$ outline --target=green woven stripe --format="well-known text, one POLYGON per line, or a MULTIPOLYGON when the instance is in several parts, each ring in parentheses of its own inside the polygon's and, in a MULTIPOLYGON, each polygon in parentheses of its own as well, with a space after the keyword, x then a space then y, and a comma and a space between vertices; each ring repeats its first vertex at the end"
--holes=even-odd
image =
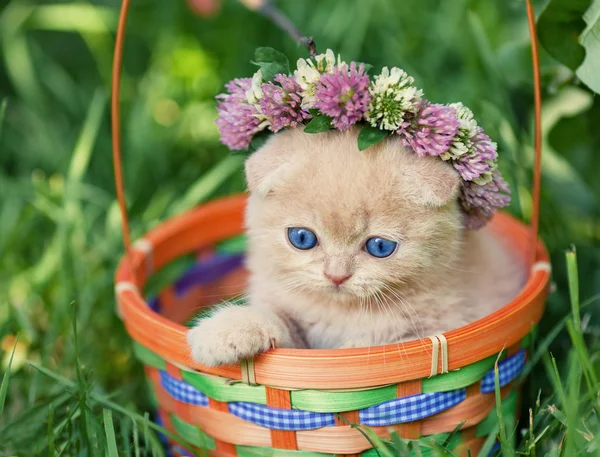
POLYGON ((171 414, 170 417, 174 428, 178 435, 180 436, 189 443, 200 448, 212 450, 216 449, 216 447, 214 439, 202 431, 198 427, 181 420, 176 414, 171 414))
POLYGON ((470 385, 482 379, 493 367, 497 356, 492 356, 469 365, 458 370, 428 378, 423 379, 422 386, 423 393, 442 392, 459 389, 470 385))
POLYGON ((240 381, 236 382, 230 382, 226 379, 182 370, 182 379, 209 397, 222 402, 233 402, 242 401, 262 404, 266 404, 266 391, 264 386, 250 386, 245 384, 240 381))
POLYGON ((160 406, 159 402, 156 396, 152 383, 149 378, 146 378, 146 381, 147 389, 149 393, 150 401, 152 405, 157 410, 160 406))
POLYGON ((245 235, 240 235, 221 242, 216 245, 216 252, 223 254, 237 254, 246 252, 247 246, 247 239, 245 235))
POLYGON ((332 454, 322 453, 307 451, 275 449, 263 447, 241 446, 236 446, 237 455, 240 457, 332 457, 332 454))
POLYGON ((366 408, 388 400, 392 400, 396 398, 396 386, 393 385, 375 389, 360 391, 336 392, 312 390, 305 390, 291 391, 291 401, 293 408, 303 410, 317 412, 338 412, 351 411, 366 408))
POLYGON ((134 341, 133 346, 134 352, 137 358, 143 363, 152 367, 164 370, 166 369, 165 361, 161 357, 145 347, 134 341))
MULTIPOLYGON (((518 394, 518 391, 512 391, 502 402, 502 408, 504 421, 508 430, 513 430, 515 425, 518 394)), ((485 437, 493 432, 498 422, 497 419, 497 412, 495 408, 486 418, 477 425, 477 430, 476 437, 485 437)))

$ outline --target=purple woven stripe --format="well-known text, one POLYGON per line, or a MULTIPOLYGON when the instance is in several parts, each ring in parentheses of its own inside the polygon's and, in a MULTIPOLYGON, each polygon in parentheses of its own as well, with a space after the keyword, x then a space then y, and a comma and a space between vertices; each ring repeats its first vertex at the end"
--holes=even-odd
POLYGON ((160 312, 160 302, 158 297, 151 298, 153 299, 148 300, 148 305, 151 310, 158 313, 160 312))
POLYGON ((195 286, 211 283, 219 279, 243 265, 244 255, 229 255, 217 254, 207 259, 204 259, 186 272, 174 285, 174 290, 177 295, 184 295, 188 291, 195 286))

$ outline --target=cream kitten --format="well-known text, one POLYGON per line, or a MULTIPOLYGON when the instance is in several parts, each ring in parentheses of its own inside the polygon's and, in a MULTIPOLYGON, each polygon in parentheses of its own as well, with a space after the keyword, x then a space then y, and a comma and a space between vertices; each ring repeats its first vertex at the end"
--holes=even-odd
POLYGON ((194 360, 209 366, 234 363, 274 347, 315 348, 363 347, 387 344, 420 338, 464 325, 491 313, 514 298, 524 283, 523 269, 486 230, 468 231, 463 228, 457 201, 459 177, 452 167, 437 158, 419 157, 396 138, 390 138, 362 152, 357 149, 357 129, 346 132, 333 131, 314 135, 292 128, 276 135, 246 161, 246 175, 250 193, 246 214, 248 242, 247 264, 250 274, 248 307, 222 307, 187 333, 194 360))

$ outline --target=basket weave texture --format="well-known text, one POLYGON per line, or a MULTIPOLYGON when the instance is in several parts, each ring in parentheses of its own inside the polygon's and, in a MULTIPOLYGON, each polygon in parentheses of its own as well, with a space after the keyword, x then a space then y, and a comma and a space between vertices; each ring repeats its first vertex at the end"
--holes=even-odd
MULTIPOLYGON (((467 326, 425 339, 402 344, 360 349, 328 350, 277 349, 239 365, 214 368, 204 367, 192 361, 185 337, 186 322, 201 309, 238 296, 245 286, 243 222, 244 195, 217 200, 165 222, 136 242, 121 262, 116 275, 117 310, 134 342, 135 354, 144 365, 161 423, 186 443, 171 443, 173 455, 187 455, 191 450, 206 449, 213 455, 313 457, 331 455, 375 455, 369 433, 386 440, 394 432, 404 439, 433 440, 452 449, 459 455, 477 455, 488 435, 494 432, 497 422, 495 387, 498 382, 506 421, 513 421, 517 412, 522 371, 535 338, 535 326, 543 313, 550 275, 547 254, 541 242, 537 245, 536 258, 529 280, 517 298, 497 312, 467 326), (497 380, 493 370, 497 362, 497 380)), ((488 228, 526 262, 530 237, 527 227, 505 213, 499 213, 488 228)))

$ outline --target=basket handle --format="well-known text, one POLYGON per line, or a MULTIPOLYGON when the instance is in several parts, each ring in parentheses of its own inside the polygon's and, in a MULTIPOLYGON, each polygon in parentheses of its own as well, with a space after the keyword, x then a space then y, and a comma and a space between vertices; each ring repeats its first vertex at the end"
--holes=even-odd
POLYGON ((540 71, 539 58, 537 44, 537 35, 534 11, 530 0, 526 0, 526 4, 532 56, 534 92, 534 163, 533 176, 531 230, 529 264, 530 268, 534 265, 536 258, 537 245, 539 229, 539 220, 541 189, 541 167, 542 155, 541 146, 542 140, 541 117, 541 94, 540 71))
POLYGON ((111 126, 113 153, 113 163, 116 192, 121 216, 121 224, 123 240, 126 251, 129 251, 131 244, 129 222, 125 196, 124 183, 122 169, 121 135, 120 132, 120 87, 122 64, 122 58, 126 25, 129 7, 129 0, 122 0, 120 13, 116 35, 115 42, 112 72, 111 109, 111 126))
MULTIPOLYGON (((121 216, 121 222, 124 246, 127 251, 131 247, 129 222, 125 196, 122 168, 122 160, 120 126, 120 81, 125 30, 130 0, 122 0, 120 13, 115 42, 112 77, 111 119, 114 173, 116 190, 121 216)), ((533 195, 531 226, 530 253, 529 257, 531 266, 535 263, 539 225, 539 215, 541 180, 541 94, 539 64, 535 18, 533 8, 530 0, 526 0, 527 13, 532 52, 533 77, 534 87, 535 131, 534 148, 535 152, 534 161, 532 197, 533 195)))

